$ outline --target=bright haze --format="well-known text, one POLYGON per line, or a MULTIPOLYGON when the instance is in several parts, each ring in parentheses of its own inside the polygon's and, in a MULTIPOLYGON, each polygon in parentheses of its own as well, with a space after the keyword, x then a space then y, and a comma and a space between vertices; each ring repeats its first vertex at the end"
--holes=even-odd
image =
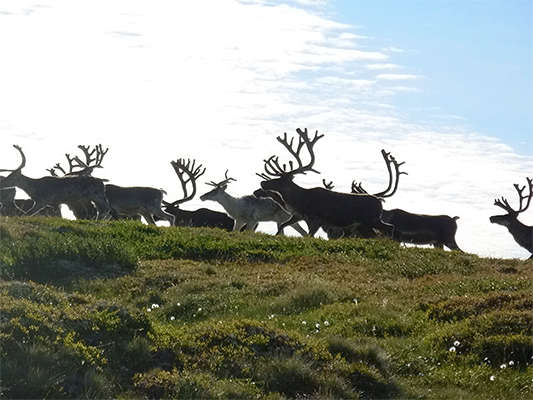
MULTIPOLYGON (((263 171, 263 159, 277 153, 287 163, 289 155, 274 138, 286 132, 292 136, 298 127, 325 134, 315 147, 317 173, 295 178, 304 187, 320 186, 323 178, 334 181, 335 190, 349 192, 352 180, 362 181, 370 193, 385 189, 388 176, 379 150, 388 150, 400 161, 406 161, 397 194, 386 201, 385 208, 401 208, 410 212, 459 216, 457 242, 464 251, 492 257, 529 257, 502 226, 489 224, 489 216, 504 212, 493 204, 495 197, 505 196, 514 207, 519 200, 512 183, 526 184, 525 176, 533 176, 532 116, 532 31, 529 23, 532 10, 531 2, 408 2, 183 0, 179 1, 41 1, 3 0, 0 4, 0 168, 15 168, 20 160, 12 144, 21 144, 28 160, 24 173, 32 178, 47 175, 46 169, 65 160, 64 153, 75 153, 77 144, 102 144, 110 148, 103 165, 95 174, 120 185, 151 186, 166 189, 168 201, 178 197, 178 182, 169 162, 179 157, 194 157, 208 168, 198 188, 200 194, 208 190, 205 181, 222 180, 226 169, 236 180, 227 190, 234 195, 252 194, 261 181, 254 173, 263 171)), ((218 204, 195 199, 183 207, 191 210, 203 206, 220 210, 218 204)), ((519 218, 529 225, 533 224, 533 206, 519 218)), ((273 224, 260 224, 260 231, 273 232, 273 224)))

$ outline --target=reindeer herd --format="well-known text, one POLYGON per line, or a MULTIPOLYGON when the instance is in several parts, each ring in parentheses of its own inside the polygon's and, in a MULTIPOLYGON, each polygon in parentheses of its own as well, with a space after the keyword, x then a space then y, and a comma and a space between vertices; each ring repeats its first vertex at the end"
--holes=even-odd
MULTIPOLYGON (((0 169, 0 172, 9 172, 8 176, 0 176, 0 216, 32 215, 61 216, 60 205, 66 203, 77 219, 145 219, 149 225, 164 219, 174 226, 213 227, 228 230, 255 230, 259 222, 272 221, 277 223, 277 234, 283 234, 285 227, 290 226, 303 236, 314 236, 321 227, 330 239, 343 237, 371 238, 385 236, 404 243, 425 244, 461 251, 456 242, 457 216, 415 214, 399 209, 385 210, 382 203, 397 192, 400 176, 407 173, 399 169, 404 165, 385 150, 381 151, 389 176, 388 187, 381 192, 369 194, 360 183, 353 181, 351 193, 334 192, 334 184, 323 179, 323 187, 304 188, 294 183, 294 176, 310 172, 319 173, 314 167, 315 161, 314 146, 324 136, 317 133, 310 137, 307 130, 296 129, 297 136, 289 139, 286 133, 276 139, 288 152, 292 159, 287 163, 282 163, 276 155, 264 160, 264 172, 256 174, 262 179, 261 188, 247 196, 235 197, 226 192, 228 185, 235 180, 226 172, 223 181, 207 183, 214 188, 199 198, 218 202, 227 213, 202 208, 192 211, 181 209, 181 205, 195 197, 198 180, 207 170, 193 159, 178 159, 170 163, 179 180, 183 197, 171 202, 163 200, 164 190, 148 187, 123 187, 111 184, 107 180, 91 176, 95 168, 100 168, 108 150, 99 145, 93 147, 78 145, 84 157, 66 155, 68 167, 64 167, 59 163, 47 170, 51 175, 35 179, 21 174, 27 160, 20 146, 14 145, 21 158, 21 164, 15 169, 0 169), (15 199, 15 188, 21 188, 31 199, 15 199), (304 163, 303 152, 307 153, 308 162, 304 163), (307 231, 299 224, 302 220, 307 226, 307 231)), ((533 227, 522 224, 516 217, 528 208, 533 197, 533 179, 527 178, 527 186, 514 185, 519 197, 518 210, 513 209, 505 198, 495 200, 495 205, 505 210, 506 214, 490 217, 490 222, 506 226, 517 243, 533 254, 533 227)))

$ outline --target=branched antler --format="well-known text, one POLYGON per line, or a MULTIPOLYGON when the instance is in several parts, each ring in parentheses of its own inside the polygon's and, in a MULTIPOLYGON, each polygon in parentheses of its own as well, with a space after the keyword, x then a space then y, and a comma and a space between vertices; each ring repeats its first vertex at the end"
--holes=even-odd
POLYGON ((525 185, 521 187, 518 184, 514 184, 515 189, 518 193, 519 197, 519 205, 518 210, 514 210, 509 204, 507 200, 502 196, 501 199, 495 199, 494 205, 500 207, 506 211, 510 214, 518 214, 524 212, 529 206, 533 197, 533 179, 528 177, 526 179, 528 184, 529 190, 529 194, 526 196, 523 195, 523 191, 524 191, 526 187, 525 185), (527 201, 524 207, 523 203, 526 198, 527 201))
POLYGON ((65 154, 69 165, 68 172, 58 163, 51 168, 46 170, 53 176, 58 176, 57 171, 59 171, 65 176, 74 176, 91 175, 95 167, 96 168, 102 168, 102 161, 109 149, 107 148, 104 150, 101 144, 97 144, 94 149, 90 150, 90 146, 79 145, 78 148, 81 149, 85 156, 85 161, 82 161, 80 157, 77 156, 71 157, 69 153, 65 154))
MULTIPOLYGON (((399 180, 400 175, 407 175, 407 172, 400 171, 400 167, 406 162, 397 162, 390 152, 386 152, 383 148, 381 152, 383 158, 386 164, 389 176, 389 182, 387 187, 384 191, 372 194, 377 197, 384 198, 391 197, 397 191, 399 180), (392 171, 394 166, 394 172, 392 171), (394 187, 392 186, 394 181, 394 187)), ((358 183, 354 180, 351 187, 352 193, 363 194, 369 194, 362 186, 362 182, 358 183)))
POLYGON ((196 165, 196 159, 187 159, 187 161, 184 159, 179 159, 170 162, 180 181, 183 193, 183 198, 170 203, 162 201, 166 206, 170 205, 175 206, 190 200, 196 195, 196 180, 205 173, 206 169, 202 164, 196 165), (190 194, 188 194, 187 185, 188 183, 192 183, 192 190, 190 194))
POLYGON ((229 177, 228 176, 228 171, 230 170, 226 170, 225 175, 225 179, 217 183, 213 181, 207 182, 206 184, 217 188, 221 188, 227 186, 228 183, 232 181, 236 181, 236 179, 229 177))
POLYGON ((304 174, 309 171, 319 173, 318 171, 313 168, 315 160, 315 156, 313 148, 317 141, 325 135, 319 135, 317 130, 311 140, 306 127, 304 131, 297 127, 298 141, 296 147, 294 147, 294 137, 288 140, 286 131, 283 136, 283 139, 280 135, 276 138, 296 160, 297 165, 296 169, 292 160, 288 162, 288 170, 287 168, 287 164, 280 164, 278 156, 272 156, 266 160, 264 160, 264 165, 265 173, 256 174, 267 181, 273 177, 292 176, 299 173, 304 174), (304 166, 300 153, 304 146, 307 148, 310 156, 310 160, 308 164, 304 166))

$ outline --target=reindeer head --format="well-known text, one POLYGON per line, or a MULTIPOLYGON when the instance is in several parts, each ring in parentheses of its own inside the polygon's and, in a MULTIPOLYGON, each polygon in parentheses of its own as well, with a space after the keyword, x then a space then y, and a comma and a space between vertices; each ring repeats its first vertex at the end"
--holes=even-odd
POLYGON ((226 170, 225 175, 225 179, 217 183, 213 181, 207 183, 207 185, 213 186, 215 188, 199 197, 203 201, 208 200, 212 200, 216 201, 222 193, 224 193, 226 189, 228 184, 232 181, 236 181, 237 180, 228 176, 228 170, 226 170))
POLYGON ((490 222, 508 227, 517 219, 518 215, 526 210, 529 206, 531 202, 533 195, 533 179, 529 178, 526 178, 529 188, 529 193, 526 197, 522 194, 526 186, 520 188, 518 184, 513 184, 519 196, 519 205, 518 210, 513 209, 509 204, 507 200, 503 197, 495 200, 494 205, 495 205, 505 210, 508 214, 500 215, 496 215, 489 218, 490 222), (525 205, 523 204, 525 199, 525 205))
POLYGON ((264 161, 264 165, 265 173, 256 174, 265 180, 261 182, 261 187, 266 190, 272 190, 278 192, 291 183, 296 174, 304 174, 309 171, 319 173, 317 170, 313 169, 315 158, 313 148, 315 143, 325 135, 319 135, 317 130, 313 139, 309 139, 307 128, 303 131, 297 127, 296 131, 298 135, 298 143, 295 149, 293 146, 294 137, 288 142, 286 132, 282 139, 279 135, 277 139, 289 152, 296 160, 298 167, 294 167, 293 160, 289 161, 289 169, 287 169, 287 164, 280 165, 279 156, 272 156, 268 159, 264 161), (303 164, 300 153, 304 146, 305 146, 310 156, 310 160, 307 165, 303 164))
POLYGON ((20 146, 16 145, 12 146, 20 153, 22 161, 20 165, 15 169, 0 169, 0 172, 11 172, 7 177, 3 177, 0 180, 0 188, 13 187, 17 185, 17 183, 22 175, 22 170, 26 163, 26 158, 20 146))

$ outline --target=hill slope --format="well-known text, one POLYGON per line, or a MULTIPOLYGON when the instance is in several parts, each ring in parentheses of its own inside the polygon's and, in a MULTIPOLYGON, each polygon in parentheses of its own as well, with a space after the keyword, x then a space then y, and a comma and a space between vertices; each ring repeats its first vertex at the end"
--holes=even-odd
POLYGON ((533 263, 516 260, 483 259, 472 255, 428 249, 404 248, 391 241, 346 239, 331 241, 201 229, 151 227, 131 222, 102 223, 40 218, 3 218, 0 222, 0 334, 2 396, 12 398, 147 398, 170 397, 197 398, 265 398, 306 397, 335 398, 533 398, 533 297, 533 263))

